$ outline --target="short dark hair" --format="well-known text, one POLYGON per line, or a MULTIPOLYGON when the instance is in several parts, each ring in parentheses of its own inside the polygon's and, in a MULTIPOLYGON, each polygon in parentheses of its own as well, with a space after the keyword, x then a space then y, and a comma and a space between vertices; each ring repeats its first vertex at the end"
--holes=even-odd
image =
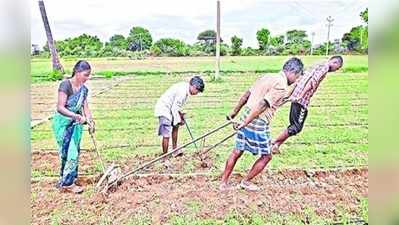
POLYGON ((289 72, 293 72, 293 73, 302 75, 303 74, 303 70, 304 66, 302 62, 299 58, 295 57, 293 57, 286 61, 283 67, 283 71, 289 72))
POLYGON ((79 60, 75 65, 72 72, 72 77, 74 77, 75 73, 84 71, 89 70, 91 70, 91 67, 89 63, 85 60, 79 60))
POLYGON ((190 85, 194 86, 199 92, 203 92, 204 91, 205 85, 203 79, 199 76, 195 76, 191 78, 189 84, 190 82, 190 85))
POLYGON ((329 59, 331 60, 335 59, 339 60, 339 61, 342 67, 343 63, 343 57, 338 55, 334 56, 333 56, 329 59))

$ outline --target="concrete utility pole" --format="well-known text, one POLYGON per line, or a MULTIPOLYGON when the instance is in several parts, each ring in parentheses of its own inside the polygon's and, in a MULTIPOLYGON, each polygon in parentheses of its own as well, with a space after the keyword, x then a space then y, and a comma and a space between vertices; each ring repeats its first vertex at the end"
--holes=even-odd
POLYGON ((219 79, 220 65, 220 2, 221 1, 217 0, 217 19, 216 44, 216 64, 215 79, 219 79))
POLYGON ((54 42, 52 35, 52 34, 48 20, 47 14, 46 13, 45 6, 43 0, 39 0, 38 2, 41 15, 46 33, 48 46, 51 54, 52 60, 52 64, 53 70, 57 70, 63 73, 64 73, 64 69, 61 63, 60 62, 59 58, 54 42))
POLYGON ((326 18, 328 19, 327 20, 328 24, 327 23, 328 29, 327 41, 326 50, 326 56, 328 56, 329 50, 329 44, 330 34, 330 30, 331 26, 333 26, 332 22, 335 20, 330 16, 326 18))
POLYGON ((315 32, 312 32, 311 35, 312 35, 311 48, 311 55, 313 55, 314 48, 313 50, 314 42, 315 32))

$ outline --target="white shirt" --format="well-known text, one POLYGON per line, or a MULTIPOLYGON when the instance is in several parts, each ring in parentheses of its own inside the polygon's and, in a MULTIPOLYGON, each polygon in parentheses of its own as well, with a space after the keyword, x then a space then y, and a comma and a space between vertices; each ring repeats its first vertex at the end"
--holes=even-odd
POLYGON ((190 95, 189 87, 189 83, 185 82, 181 82, 171 86, 158 100, 155 106, 155 116, 158 117, 163 116, 170 120, 175 127, 181 120, 179 113, 184 105, 185 105, 189 95, 190 95))

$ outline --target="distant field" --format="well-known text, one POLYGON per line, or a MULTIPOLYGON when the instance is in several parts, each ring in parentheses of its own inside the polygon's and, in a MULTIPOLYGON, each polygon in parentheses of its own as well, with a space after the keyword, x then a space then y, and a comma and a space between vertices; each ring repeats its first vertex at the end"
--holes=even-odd
MULTIPOLYGON (((149 58, 142 60, 130 60, 127 58, 99 58, 87 59, 92 65, 94 74, 104 75, 107 74, 122 74, 137 73, 141 74, 152 73, 194 72, 213 72, 215 67, 215 57, 157 57, 155 58, 149 58)), ((221 72, 244 72, 248 71, 259 72, 276 72, 281 69, 282 64, 289 56, 255 56, 251 57, 221 57, 221 72)), ((50 59, 31 59, 31 73, 33 82, 39 82, 48 80, 48 75, 52 69, 50 59)), ((344 56, 345 64, 342 71, 347 72, 368 72, 368 56, 344 56)), ((302 58, 306 66, 319 61, 326 59, 324 56, 305 56, 300 58, 302 58)), ((65 59, 61 61, 68 74, 78 59, 65 59)))
MULTIPOLYGON (((274 159, 271 168, 300 168, 360 165, 366 165, 368 154, 368 78, 367 74, 340 73, 330 75, 322 85, 312 102, 312 106, 309 110, 309 116, 302 134, 289 140, 284 147, 286 153, 274 159)), ((158 97, 172 84, 188 77, 184 76, 169 76, 136 77, 95 98, 90 102, 94 115, 97 120, 98 130, 97 134, 99 145, 103 147, 109 160, 124 158, 129 159, 136 155, 153 156, 159 153, 159 141, 155 131, 158 122, 153 116, 153 108, 158 97), (123 151, 117 148, 118 145, 126 145, 123 151)), ((232 108, 240 96, 252 83, 259 75, 248 73, 244 75, 234 75, 224 76, 224 81, 219 83, 207 83, 205 93, 191 98, 185 110, 188 114, 188 121, 192 127, 194 134, 198 136, 224 122, 224 117, 232 108)), ((48 122, 32 130, 32 149, 55 148, 54 138, 48 122)), ((279 110, 273 122, 273 136, 277 135, 288 123, 289 104, 279 110)), ((218 172, 221 168, 233 142, 229 142, 215 151, 216 167, 211 168, 218 172)), ((230 131, 230 127, 206 140, 206 144, 210 144, 227 135, 230 131)), ((184 143, 190 140, 187 131, 182 127, 180 143, 184 143)), ((246 169, 252 161, 252 157, 248 156, 237 168, 246 169)), ((83 142, 83 148, 89 148, 92 144, 86 135, 83 142)), ((189 168, 188 162, 187 172, 192 172, 189 168)))

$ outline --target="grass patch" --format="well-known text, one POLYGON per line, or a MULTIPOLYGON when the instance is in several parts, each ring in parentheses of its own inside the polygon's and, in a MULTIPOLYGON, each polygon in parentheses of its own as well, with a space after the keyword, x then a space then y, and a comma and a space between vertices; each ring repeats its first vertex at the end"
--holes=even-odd
MULTIPOLYGON (((274 157, 267 168, 275 170, 286 169, 304 169, 316 167, 351 166, 367 165, 368 159, 368 74, 364 73, 365 59, 361 57, 355 57, 345 61, 347 71, 356 64, 360 64, 357 71, 335 73, 327 76, 313 98, 303 131, 298 135, 289 139, 282 147, 282 154, 274 157)), ((169 71, 149 70, 135 71, 139 75, 121 84, 108 92, 91 99, 90 106, 96 120, 96 139, 102 155, 106 162, 114 161, 121 165, 129 163, 128 168, 134 168, 143 162, 141 157, 154 158, 161 153, 161 140, 157 134, 158 121, 153 114, 155 103, 161 94, 174 83, 187 79, 194 74, 178 71, 175 64, 169 71), (126 147, 114 147, 120 145, 126 147)), ((234 106, 243 92, 248 89, 261 74, 255 71, 263 71, 263 62, 250 58, 239 58, 243 61, 230 62, 233 73, 221 73, 221 81, 211 82, 212 76, 204 75, 206 82, 205 92, 191 97, 184 109, 187 114, 190 127, 194 137, 198 137, 225 122, 225 116, 234 106), (238 67, 247 60, 252 62, 252 72, 241 73, 244 67, 238 67)), ((246 212, 242 215, 233 212, 220 219, 216 219, 197 217, 203 209, 201 203, 195 200, 187 202, 184 207, 192 214, 171 216, 167 224, 324 224, 332 222, 341 222, 350 223, 356 216, 368 222, 368 199, 364 198, 358 204, 359 211, 351 214, 342 205, 334 221, 327 218, 321 218, 311 209, 304 210, 303 214, 284 214, 271 212, 267 215, 260 215, 255 212, 246 212)), ((57 149, 51 127, 51 120, 31 130, 31 144, 34 149, 57 149)), ((219 176, 234 145, 233 138, 208 153, 214 164, 206 171, 219 176)), ((290 105, 288 104, 278 109, 271 125, 272 137, 278 135, 288 124, 290 105)), ((249 154, 244 154, 235 167, 235 172, 247 172, 257 158, 249 154)), ((219 141, 233 131, 230 126, 206 138, 206 145, 211 145, 219 141)), ((134 215, 122 224, 152 224, 152 218, 144 214, 134 215)), ((199 162, 194 160, 185 162, 181 171, 168 171, 174 173, 184 173, 195 172, 199 162)), ((75 222, 65 219, 72 215, 57 211, 52 216, 52 221, 60 223, 75 222)), ((112 77, 125 75, 131 72, 130 67, 119 73, 103 66, 104 76, 112 77)), ((42 171, 32 168, 32 177, 58 176, 58 171, 42 171)), ((181 127, 179 131, 179 144, 188 143, 191 139, 185 127, 181 127)), ((95 59, 93 63, 101 67, 105 63, 118 68, 122 59, 107 61, 95 59)), ((96 223, 109 224, 115 223, 113 215, 108 214, 96 219, 96 223)), ((84 131, 81 147, 91 149, 92 143, 86 130, 84 131)), ((281 65, 282 58, 261 58, 265 60, 270 59, 271 70, 281 65)), ((183 71, 197 71, 198 67, 187 68, 185 64, 191 64, 183 58, 183 63, 178 63, 183 71)), ((100 172, 98 160, 94 158, 94 163, 85 172, 100 172)), ((163 172, 164 164, 155 164, 148 172, 163 172)), ((197 150, 192 146, 185 150, 186 156, 192 154, 197 150)), ((78 218, 91 220, 90 215, 79 215, 78 218)), ((305 63, 314 62, 315 58, 307 58, 305 63)), ((177 60, 164 62, 169 66, 177 60)), ((142 60, 140 66, 144 65, 147 60, 142 60)), ((170 158, 172 163, 179 158, 170 158)), ((208 68, 203 71, 213 71, 208 68)))
MULTIPOLYGON (((362 165, 367 164, 368 128, 368 111, 367 102, 368 80, 367 75, 363 74, 346 73, 329 75, 324 81, 312 100, 307 120, 303 130, 300 134, 289 139, 287 143, 281 147, 284 153, 274 158, 269 167, 275 169, 291 167, 328 167, 334 165, 362 165), (353 100, 359 96, 363 98, 365 105, 355 108, 351 105, 360 101, 353 100), (324 105, 323 107, 311 108, 315 104, 324 105), (340 107, 328 107, 332 104, 340 104, 340 107)), ((124 83, 114 90, 91 101, 91 107, 95 118, 104 118, 96 120, 96 138, 102 155, 107 162, 116 161, 122 161, 139 156, 154 157, 161 152, 160 139, 157 135, 156 131, 158 124, 157 120, 153 115, 154 106, 157 99, 169 86, 191 76, 187 74, 183 76, 160 76, 138 77, 124 83), (125 145, 130 146, 125 148, 115 148, 114 145, 125 145), (118 96, 119 98, 107 98, 110 96, 118 96)), ((244 76, 237 74, 222 76, 223 82, 208 82, 205 92, 191 98, 185 107, 194 137, 201 135, 221 124, 225 121, 225 115, 232 109, 239 97, 252 83, 259 76, 253 73, 249 73, 244 76), (217 101, 214 103, 207 103, 207 101, 217 101)), ((31 134, 32 146, 56 148, 49 121, 33 130, 31 134)), ((227 156, 234 144, 234 137, 223 145, 213 150, 209 153, 215 161, 213 169, 217 170, 223 167, 227 156)), ((278 110, 271 126, 273 138, 288 125, 289 103, 278 110)), ((232 131, 230 126, 206 139, 207 146, 216 143, 232 131)), ((238 171, 246 171, 256 158, 250 155, 244 156, 237 165, 238 171)), ((185 127, 181 127, 179 131, 179 144, 188 143, 191 139, 185 127)), ((93 148, 86 130, 83 135, 82 148, 93 148)), ((194 163, 186 162, 182 172, 191 172, 196 169, 194 163)), ((189 148, 187 153, 193 152, 195 148, 189 148)), ((208 81, 210 77, 204 77, 208 81)))
POLYGON ((361 73, 368 72, 368 66, 351 66, 349 67, 344 67, 341 72, 344 73, 361 73))
POLYGON ((288 214, 270 213, 267 215, 261 215, 255 212, 244 215, 238 212, 232 212, 226 215, 224 219, 203 219, 203 218, 185 215, 179 215, 173 216, 169 219, 168 224, 179 225, 215 225, 264 225, 287 224, 294 224, 298 225, 307 224, 330 224, 334 221, 328 218, 324 218, 316 214, 313 209, 307 207, 301 215, 293 214, 288 214))
POLYGON ((127 222, 124 224, 129 225, 148 225, 152 224, 152 221, 150 216, 145 214, 143 215, 134 215, 133 217, 129 218, 127 222))

